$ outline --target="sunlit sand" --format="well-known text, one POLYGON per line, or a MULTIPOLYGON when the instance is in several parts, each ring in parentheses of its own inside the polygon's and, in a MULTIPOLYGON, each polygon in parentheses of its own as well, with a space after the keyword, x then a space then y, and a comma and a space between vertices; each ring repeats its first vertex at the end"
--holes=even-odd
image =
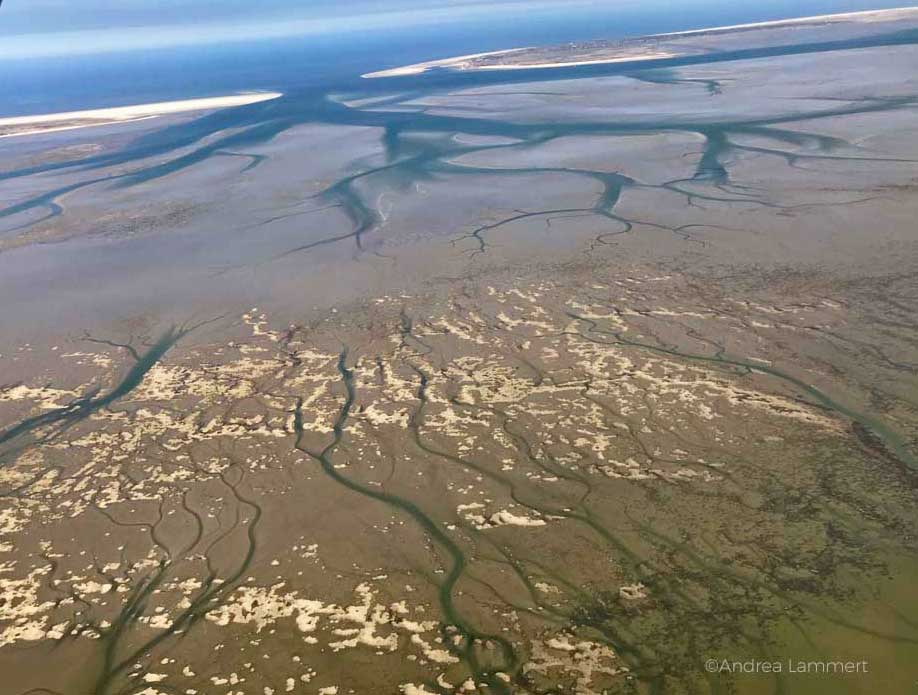
POLYGON ((66 130, 125 122, 172 114, 225 108, 256 103, 277 98, 282 94, 275 92, 254 93, 202 98, 79 111, 0 118, 0 138, 66 130))

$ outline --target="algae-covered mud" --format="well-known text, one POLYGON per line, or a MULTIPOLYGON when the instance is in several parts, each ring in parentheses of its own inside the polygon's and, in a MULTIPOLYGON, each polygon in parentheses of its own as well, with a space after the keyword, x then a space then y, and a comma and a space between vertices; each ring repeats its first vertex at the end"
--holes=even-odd
POLYGON ((0 221, 0 690, 19 695, 320 694, 909 693, 918 681, 918 399, 918 47, 901 31, 896 40, 796 52, 792 42, 770 57, 708 59, 644 71, 622 64, 560 69, 427 73, 352 82, 224 109, 9 138, 4 145, 0 221))

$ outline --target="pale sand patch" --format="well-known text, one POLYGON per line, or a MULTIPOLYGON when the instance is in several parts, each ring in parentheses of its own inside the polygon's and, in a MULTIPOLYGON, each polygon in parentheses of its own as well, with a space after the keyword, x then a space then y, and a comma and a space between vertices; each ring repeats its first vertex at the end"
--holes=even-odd
POLYGON ((678 53, 665 51, 657 51, 657 52, 638 55, 624 55, 593 60, 567 61, 544 63, 495 65, 480 65, 469 68, 477 70, 513 70, 536 69, 563 67, 570 67, 588 65, 653 60, 676 57, 678 53))
POLYGON ((688 36, 705 33, 721 32, 746 29, 795 26, 811 24, 839 22, 858 22, 863 23, 889 21, 906 18, 918 13, 918 5, 898 8, 827 14, 796 18, 730 25, 668 33, 648 35, 648 38, 673 37, 688 36))
POLYGON ((283 93, 273 92, 252 93, 153 103, 79 111, 0 118, 0 137, 11 137, 132 121, 170 114, 225 108, 256 103, 278 98, 283 93))
POLYGON ((418 63, 400 67, 367 73, 360 76, 366 78, 394 77, 419 74, 438 67, 447 67, 461 69, 467 69, 466 63, 477 58, 499 55, 525 50, 532 47, 517 48, 471 54, 449 58, 418 63))

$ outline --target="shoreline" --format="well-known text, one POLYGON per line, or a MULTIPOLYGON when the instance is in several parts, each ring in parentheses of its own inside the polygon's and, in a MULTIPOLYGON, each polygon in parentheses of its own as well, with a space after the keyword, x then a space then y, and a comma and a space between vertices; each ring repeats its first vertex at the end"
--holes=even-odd
POLYGON ((787 27, 800 25, 851 21, 868 23, 872 21, 890 21, 900 17, 905 17, 918 12, 918 6, 904 6, 898 8, 880 9, 816 15, 805 17, 736 24, 647 35, 641 38, 674 38, 709 33, 725 32, 750 29, 787 27))
POLYGON ((475 62, 497 56, 539 50, 549 51, 558 47, 546 46, 542 49, 530 46, 452 57, 361 74, 362 78, 368 79, 417 75, 436 69, 463 71, 486 70, 517 70, 583 66, 665 59, 681 56, 678 51, 659 48, 648 50, 648 43, 711 35, 725 35, 754 30, 806 28, 828 24, 872 24, 918 17, 918 5, 897 8, 859 11, 711 27, 631 37, 609 41, 609 51, 616 50, 617 54, 594 58, 584 57, 567 61, 548 58, 543 62, 513 63, 499 63, 475 62))
POLYGON ((664 51, 660 51, 637 57, 625 56, 591 60, 584 60, 565 62, 553 62, 525 64, 493 65, 483 65, 469 68, 475 70, 517 70, 542 69, 560 67, 572 67, 588 65, 607 64, 633 61, 660 60, 678 56, 675 53, 664 51))
POLYGON ((0 118, 0 138, 5 138, 62 131, 90 127, 132 122, 167 115, 240 106, 271 100, 283 95, 279 92, 260 92, 253 93, 191 99, 76 111, 0 118))
POLYGON ((526 50, 535 47, 519 47, 515 48, 469 54, 422 62, 399 67, 386 69, 362 74, 362 78, 369 79, 381 77, 393 77, 420 74, 434 68, 457 66, 463 63, 477 58, 488 57, 526 50))

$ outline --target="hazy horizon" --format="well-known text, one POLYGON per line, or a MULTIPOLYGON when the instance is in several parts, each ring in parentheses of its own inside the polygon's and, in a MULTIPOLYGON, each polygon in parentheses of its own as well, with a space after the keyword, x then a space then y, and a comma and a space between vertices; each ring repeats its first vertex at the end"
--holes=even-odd
MULTIPOLYGON (((683 28, 710 26, 711 11, 717 5, 709 0, 665 1, 616 0, 613 4, 591 0, 571 0, 561 3, 542 0, 436 0, 429 2, 406 0, 385 4, 363 0, 313 0, 305 4, 291 0, 268 0, 260 4, 254 16, 251 5, 240 0, 167 0, 154 6, 146 0, 127 0, 114 7, 102 0, 92 0, 77 5, 59 0, 7 0, 0 9, 0 58, 13 59, 59 57, 137 50, 152 50, 273 39, 338 35, 427 27, 436 32, 487 17, 490 22, 511 20, 524 13, 527 22, 548 20, 560 14, 592 16, 607 21, 620 19, 623 26, 636 16, 654 15, 682 21, 683 28), (699 12, 699 24, 693 26, 691 16, 699 12)), ((826 13, 899 7, 906 4, 888 0, 814 0, 802 3, 789 0, 767 0, 754 7, 735 7, 723 10, 723 23, 732 23, 739 15, 758 21, 826 13)))

